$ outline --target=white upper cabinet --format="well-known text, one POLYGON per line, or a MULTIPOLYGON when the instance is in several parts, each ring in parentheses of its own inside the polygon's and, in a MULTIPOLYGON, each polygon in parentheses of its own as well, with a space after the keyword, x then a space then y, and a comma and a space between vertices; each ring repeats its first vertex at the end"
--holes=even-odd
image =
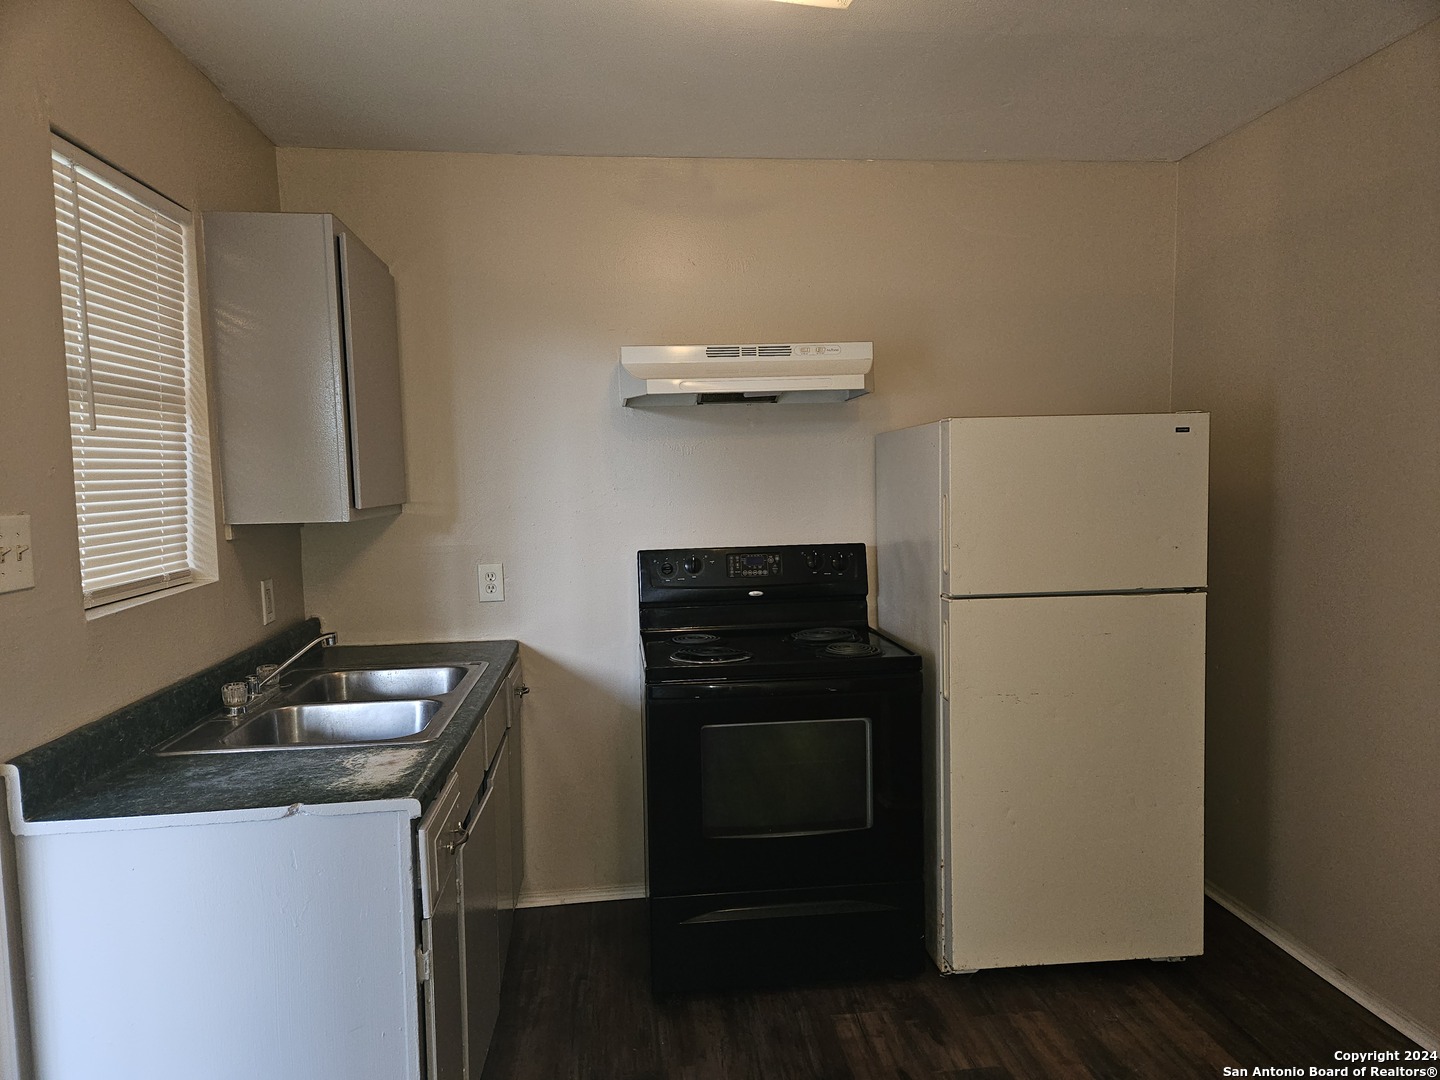
POLYGON ((329 214, 263 213, 206 213, 203 217, 206 289, 212 336, 212 367, 218 408, 225 520, 231 524, 344 521, 398 511, 406 496, 395 286, 387 267, 340 220, 329 214))

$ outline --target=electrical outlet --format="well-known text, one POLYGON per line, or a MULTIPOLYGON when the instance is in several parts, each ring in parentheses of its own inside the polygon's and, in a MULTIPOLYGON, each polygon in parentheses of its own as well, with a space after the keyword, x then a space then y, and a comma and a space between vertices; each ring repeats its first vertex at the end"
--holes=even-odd
POLYGON ((28 514, 0 516, 0 593, 22 590, 34 587, 33 555, 31 550, 30 519, 28 514))
POLYGON ((263 579, 260 583, 260 589, 262 625, 272 624, 276 618, 274 599, 273 579, 263 579))
POLYGON ((484 602, 496 602, 505 600, 504 587, 503 564, 479 564, 478 570, 479 584, 479 601, 484 602))

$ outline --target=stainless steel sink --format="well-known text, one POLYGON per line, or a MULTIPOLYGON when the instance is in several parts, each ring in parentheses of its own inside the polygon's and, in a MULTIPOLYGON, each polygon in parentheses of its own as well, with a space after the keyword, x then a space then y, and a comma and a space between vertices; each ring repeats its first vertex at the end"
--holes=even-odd
POLYGON ((416 736, 424 732, 442 707, 438 700, 424 699, 296 704, 268 709, 243 722, 220 740, 226 747, 250 747, 345 744, 390 741, 416 736))
POLYGON ((311 676, 295 684, 284 696, 292 702, 341 702, 412 699, 445 695, 455 690, 467 673, 467 669, 457 665, 429 667, 334 670, 311 676))
POLYGON ((249 714, 233 719, 222 713, 213 714, 156 749, 155 754, 166 755, 274 751, 349 746, 403 745, 428 742, 439 736, 488 666, 485 662, 407 667, 337 668, 312 673, 250 707, 249 714))

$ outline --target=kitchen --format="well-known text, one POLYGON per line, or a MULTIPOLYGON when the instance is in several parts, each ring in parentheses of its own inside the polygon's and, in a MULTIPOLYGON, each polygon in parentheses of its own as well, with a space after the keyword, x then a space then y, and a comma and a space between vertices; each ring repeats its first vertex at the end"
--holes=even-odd
POLYGON ((873 541, 873 434, 950 415, 1206 410, 1213 413, 1208 878, 1317 956, 1432 1032, 1438 1027, 1435 786, 1434 463, 1437 111, 1435 23, 1233 135, 1179 162, 1018 163, 589 158, 275 148, 125 2, 9 3, 0 17, 5 235, 3 368, 11 382, 0 411, 13 450, 0 465, 0 512, 32 515, 37 588, 0 597, 5 639, 0 757, 11 758, 261 639, 256 582, 273 578, 280 626, 313 614, 351 643, 514 637, 526 650, 528 904, 577 903, 643 894, 634 557, 639 548, 729 542, 873 541), (340 525, 244 527, 220 544, 220 582, 105 618, 86 620, 78 598, 47 153, 52 124, 187 204, 210 209, 335 212, 390 264, 399 288, 410 499, 402 516, 340 525), (621 410, 613 387, 621 344, 731 339, 742 330, 758 339, 876 341, 875 393, 840 407, 621 410), (475 566, 504 563, 506 602, 477 604, 475 566))

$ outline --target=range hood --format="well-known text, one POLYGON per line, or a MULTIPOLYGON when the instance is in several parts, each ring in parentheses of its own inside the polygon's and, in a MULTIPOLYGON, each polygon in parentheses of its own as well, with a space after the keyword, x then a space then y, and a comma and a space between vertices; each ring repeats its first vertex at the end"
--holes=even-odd
POLYGON ((729 344, 662 346, 622 346, 619 379, 622 405, 637 407, 732 403, 814 403, 843 401, 869 393, 873 351, 872 342, 729 344))

